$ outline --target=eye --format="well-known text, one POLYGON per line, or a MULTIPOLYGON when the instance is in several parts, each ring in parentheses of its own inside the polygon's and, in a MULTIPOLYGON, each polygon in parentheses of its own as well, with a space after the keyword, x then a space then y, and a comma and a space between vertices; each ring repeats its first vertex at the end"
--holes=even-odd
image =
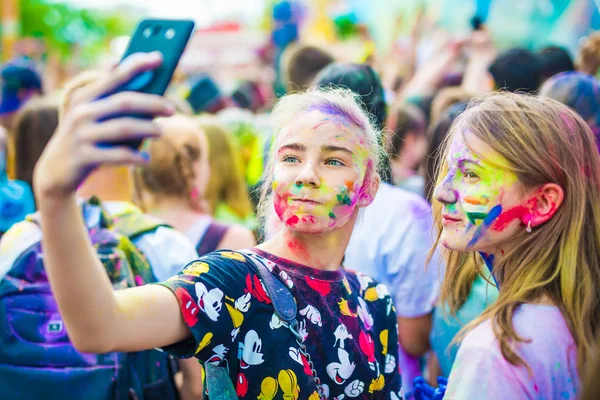
POLYGON ((283 157, 282 162, 291 163, 297 163, 301 161, 297 158, 298 157, 288 155, 283 157))
POLYGON ((344 166, 345 164, 341 161, 337 159, 330 159, 325 162, 326 165, 339 166, 344 166))
POLYGON ((464 177, 468 179, 477 179, 479 178, 477 174, 472 171, 468 170, 464 172, 464 177))

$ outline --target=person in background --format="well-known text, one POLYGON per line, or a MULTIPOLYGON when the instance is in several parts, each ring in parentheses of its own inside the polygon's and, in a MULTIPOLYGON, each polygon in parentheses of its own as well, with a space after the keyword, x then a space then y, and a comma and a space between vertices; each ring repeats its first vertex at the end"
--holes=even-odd
POLYGON ((40 75, 33 62, 23 59, 19 59, 8 63, 1 67, 0 72, 0 125, 10 132, 13 128, 14 120, 17 111, 31 99, 35 97, 43 94, 42 83, 40 75))
POLYGON ((537 52, 537 56, 540 60, 542 69, 541 78, 542 83, 553 76, 560 73, 575 71, 575 66, 572 58, 567 49, 559 46, 549 46, 541 49, 537 52))
POLYGON ((547 80, 540 89, 539 95, 542 96, 552 98, 568 106, 577 112, 588 124, 595 136, 600 151, 600 84, 596 78, 581 72, 564 72, 556 75, 547 80))
POLYGON ((334 62, 334 58, 325 50, 319 47, 296 42, 288 46, 282 55, 281 66, 283 83, 287 92, 300 91, 304 90, 310 87, 312 82, 316 75, 328 65, 334 62))
POLYGON ((11 135, 11 149, 13 153, 12 159, 14 164, 13 173, 15 178, 28 183, 32 188, 33 170, 35 165, 47 143, 51 138, 58 124, 58 105, 55 101, 44 98, 38 98, 30 101, 17 113, 14 122, 14 128, 11 135))
MULTIPOLYGON (((251 231, 256 230, 256 219, 246 184, 242 172, 239 154, 235 151, 228 134, 220 120, 213 116, 202 116, 197 119, 200 128, 205 134, 208 141, 208 147, 210 170, 216 172, 211 174, 205 193, 208 208, 206 212, 218 221, 229 224, 237 233, 233 235, 239 238, 246 246, 250 243, 251 231)), ((230 247, 234 249, 242 247, 230 247)))
MULTIPOLYGON (((8 178, 6 167, 7 167, 7 131, 0 125, 0 239, 14 224, 23 220, 26 215, 35 212, 35 204, 31 186, 25 182, 8 178)), ((0 278, 3 276, 1 267, 0 269, 0 278)))
MULTIPOLYGON (((224 171, 211 168, 209 161, 209 146, 206 135, 195 118, 180 115, 155 121, 162 127, 165 134, 159 139, 147 142, 145 148, 151 161, 146 165, 137 168, 134 172, 135 202, 144 212, 161 220, 183 233, 194 244, 199 255, 203 255, 218 249, 236 249, 253 247, 256 243, 250 231, 238 225, 226 225, 216 222, 207 211, 205 195, 212 169, 220 174, 224 171)), ((156 275, 159 280, 165 280, 179 271, 180 267, 174 270, 157 271, 156 275)))
POLYGON ((514 48, 505 51, 499 54, 489 67, 489 71, 493 78, 496 90, 502 90, 512 92, 517 92, 536 93, 542 81, 543 66, 539 56, 529 50, 518 48, 514 48))
MULTIPOLYGON (((425 200, 419 195, 411 193, 387 183, 382 182, 372 204, 365 208, 362 218, 355 226, 345 255, 344 264, 347 268, 370 275, 390 288, 396 309, 400 345, 398 362, 403 376, 403 387, 406 395, 412 391, 412 379, 420 374, 420 358, 429 348, 429 335, 431 327, 431 314, 438 297, 440 280, 436 268, 425 269, 428 251, 433 243, 431 209, 425 200)), ((359 95, 363 106, 370 114, 378 127, 385 126, 387 114, 383 88, 377 74, 368 65, 335 63, 325 68, 315 79, 315 86, 336 86, 348 88, 359 95)), ((384 176, 389 176, 389 164, 384 163, 379 171, 384 176)), ((378 139, 384 141, 383 136, 378 139)))
POLYGON ((423 177, 417 172, 425 153, 426 139, 426 124, 425 117, 419 108, 410 104, 397 105, 391 112, 387 124, 387 128, 389 132, 389 143, 388 150, 390 161, 392 182, 393 184, 411 192, 422 195, 424 182, 423 177))
MULTIPOLYGON (((218 121, 214 121, 211 125, 216 125, 222 129, 214 129, 215 135, 209 134, 209 142, 214 135, 214 140, 220 140, 215 145, 227 152, 235 152, 239 158, 240 169, 248 191, 250 194, 254 210, 258 201, 258 187, 263 173, 265 157, 263 153, 266 144, 265 140, 270 143, 269 139, 271 134, 269 125, 260 122, 266 118, 268 123, 268 114, 262 114, 256 115, 249 111, 237 108, 227 108, 216 114, 218 121), (233 145, 233 149, 229 151, 229 145, 225 146, 224 141, 226 140, 233 145), (223 128, 226 130, 227 139, 217 134, 223 132, 223 128)), ((214 130, 207 127, 207 130, 214 130)), ((226 157, 233 157, 226 154, 226 157)), ((242 215, 247 214, 244 211, 242 215)))

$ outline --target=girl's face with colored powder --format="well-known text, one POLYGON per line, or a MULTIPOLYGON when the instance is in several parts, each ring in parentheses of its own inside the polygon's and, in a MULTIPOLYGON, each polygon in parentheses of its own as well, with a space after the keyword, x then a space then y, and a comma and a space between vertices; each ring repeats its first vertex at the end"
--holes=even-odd
POLYGON ((441 243, 449 249, 461 251, 477 251, 492 254, 502 248, 502 244, 514 237, 517 233, 525 228, 522 222, 527 220, 529 210, 526 191, 514 173, 509 170, 507 160, 468 130, 464 132, 459 131, 454 135, 447 158, 448 172, 435 191, 434 197, 443 204, 442 215, 442 228, 441 243))
POLYGON ((275 210, 282 223, 292 230, 304 233, 321 233, 334 230, 343 225, 353 217, 362 194, 361 205, 364 205, 364 179, 369 161, 363 134, 359 128, 340 115, 328 115, 316 110, 305 113, 295 119, 281 130, 277 139, 277 150, 274 169, 273 189, 275 210))

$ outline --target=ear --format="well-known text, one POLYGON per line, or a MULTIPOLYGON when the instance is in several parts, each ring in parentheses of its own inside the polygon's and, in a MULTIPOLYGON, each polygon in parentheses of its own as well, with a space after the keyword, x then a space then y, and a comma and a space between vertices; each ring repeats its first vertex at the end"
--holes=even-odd
POLYGON ((379 174, 373 174, 372 177, 365 181, 363 188, 361 191, 360 196, 357 203, 358 207, 366 207, 372 203, 380 185, 380 179, 379 174))
POLYGON ((547 183, 537 189, 528 203, 529 212, 524 216, 523 223, 527 226, 530 222, 532 227, 535 227, 544 224, 552 218, 562 203, 564 198, 564 192, 561 186, 553 183, 547 183))

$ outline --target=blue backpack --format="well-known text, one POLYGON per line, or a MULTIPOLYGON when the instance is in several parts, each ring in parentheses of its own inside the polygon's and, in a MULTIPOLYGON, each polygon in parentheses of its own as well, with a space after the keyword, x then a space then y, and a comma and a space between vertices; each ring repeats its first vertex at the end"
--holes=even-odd
MULTIPOLYGON (((76 350, 70 342, 47 278, 44 268, 44 254, 39 240, 19 254, 7 274, 0 282, 0 399, 35 399, 64 400, 71 399, 104 400, 122 399, 169 400, 179 398, 173 380, 173 375, 176 370, 176 361, 160 350, 130 353, 84 354, 76 350)), ((143 214, 120 216, 117 227, 96 198, 82 203, 82 212, 91 239, 115 289, 128 288, 155 281, 149 264, 143 255, 132 243, 130 238, 156 228, 161 224, 143 218, 143 214), (125 233, 119 232, 119 226, 124 227, 125 233)), ((28 224, 37 223, 37 215, 28 217, 28 224)))

